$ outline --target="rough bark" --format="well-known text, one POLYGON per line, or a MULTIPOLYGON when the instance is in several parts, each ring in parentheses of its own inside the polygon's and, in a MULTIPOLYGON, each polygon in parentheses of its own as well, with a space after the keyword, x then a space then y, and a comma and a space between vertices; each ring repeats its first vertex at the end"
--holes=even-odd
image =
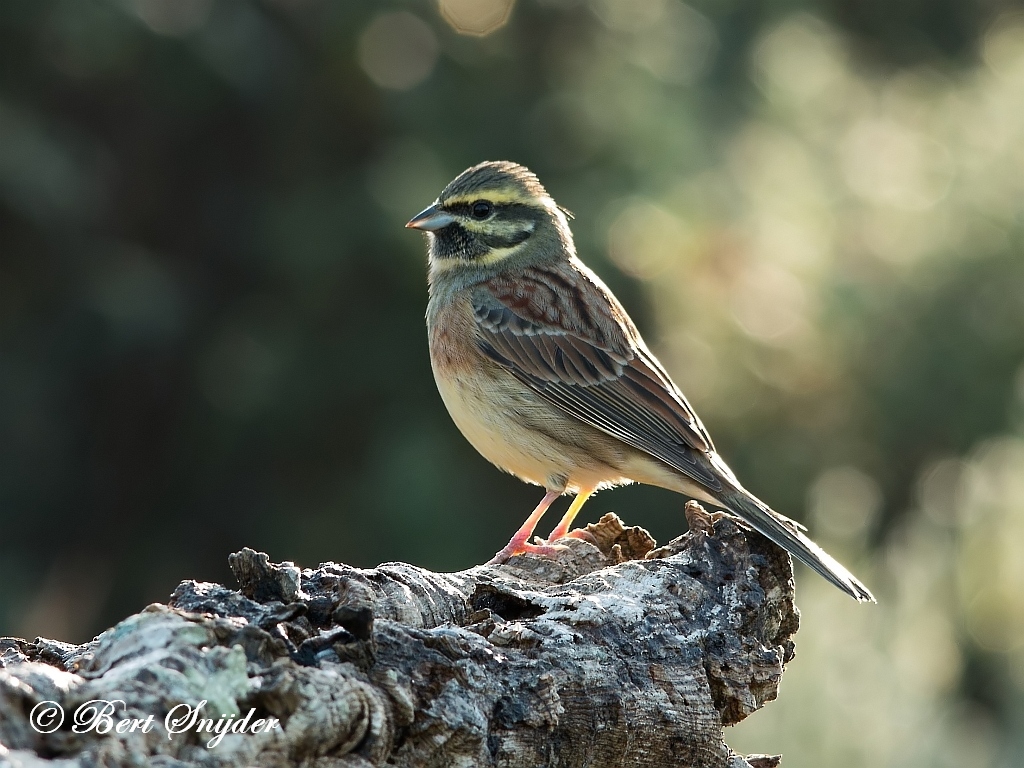
POLYGON ((47 640, 0 640, 0 765, 294 766, 554 766, 598 768, 628 766, 771 767, 779 758, 735 755, 723 742, 723 726, 736 723, 775 696, 798 624, 789 557, 762 537, 690 505, 691 531, 660 549, 642 528, 625 528, 613 514, 590 528, 594 542, 575 539, 554 559, 520 555, 506 564, 442 575, 397 562, 366 570, 330 563, 313 570, 269 562, 267 555, 246 549, 229 558, 241 590, 193 581, 182 582, 166 605, 152 605, 80 647, 47 640), (204 701, 203 717, 278 718, 282 726, 269 732, 228 734, 213 748, 206 744, 216 734, 164 731, 164 717, 175 705, 204 701), (112 719, 156 717, 149 733, 75 733, 73 713, 90 700, 122 700, 112 719), (63 726, 43 735, 28 722, 34 707, 44 700, 58 702, 67 714, 63 726))

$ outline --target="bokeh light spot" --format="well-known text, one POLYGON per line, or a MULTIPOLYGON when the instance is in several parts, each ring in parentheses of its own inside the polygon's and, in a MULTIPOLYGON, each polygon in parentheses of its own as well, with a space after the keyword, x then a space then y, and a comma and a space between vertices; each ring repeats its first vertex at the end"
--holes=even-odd
POLYGON ((677 0, 652 0, 642 3, 635 3, 628 0, 600 0, 594 4, 594 11, 609 29, 626 37, 626 53, 631 60, 665 82, 687 84, 694 82, 706 69, 718 47, 718 37, 714 24, 705 16, 688 5, 677 0))
POLYGON ((860 470, 851 466, 829 468, 819 476, 810 489, 808 496, 810 510, 816 524, 825 535, 838 539, 856 539, 864 536, 876 517, 881 507, 882 499, 881 491, 876 481, 860 470))
POLYGON ((805 316, 807 295, 803 284, 789 271, 770 263, 753 264, 742 272, 732 297, 731 305, 734 317, 744 332, 761 343, 785 344, 800 336, 806 328, 805 316))
POLYGON ((949 153, 944 146, 933 138, 909 129, 892 120, 868 118, 859 122, 850 130, 841 147, 843 172, 850 188, 865 200, 906 210, 922 210, 932 207, 947 194, 953 174, 949 153))
POLYGON ((950 457, 941 459, 928 466, 920 475, 917 486, 918 501, 923 511, 934 523, 945 526, 951 526, 956 524, 962 501, 957 493, 966 467, 960 458, 950 457))
POLYGON ((436 37, 430 26, 417 16, 405 11, 380 15, 369 24, 360 37, 358 48, 359 64, 373 82, 380 87, 397 90, 407 90, 419 84, 429 77, 436 65, 438 50, 436 37))
POLYGON ((798 14, 767 33, 759 42, 754 52, 755 80, 767 92, 774 97, 783 96, 792 101, 801 102, 818 96, 835 87, 844 77, 844 55, 833 31, 820 20, 805 14, 798 14))
POLYGON ((174 337, 181 331, 185 318, 185 304, 180 287, 169 271, 154 257, 140 249, 129 245, 114 246, 114 252, 107 258, 98 259, 90 276, 90 304, 105 319, 116 336, 124 342, 160 342, 174 337))
POLYGON ((664 18, 668 4, 666 0, 650 0, 640 3, 636 3, 629 0, 595 0, 592 5, 594 11, 604 24, 611 29, 631 32, 653 27, 660 23, 664 18))
POLYGON ((985 62, 992 71, 1007 78, 1019 78, 1024 71, 1024 13, 1017 12, 1005 14, 999 17, 985 36, 983 44, 983 57, 985 62))
POLYGON ((643 279, 650 279, 660 274, 674 262, 680 259, 682 247, 687 238, 682 222, 666 210, 645 200, 637 200, 628 204, 615 219, 609 230, 609 254, 616 265, 628 274, 643 279))
POLYGON ((510 16, 515 0, 439 0, 440 12, 452 28, 460 34, 482 36, 490 34, 506 24, 510 16))
POLYGON ((999 653, 1003 653, 1024 647, 1024 607, 1016 590, 1017 585, 994 582, 984 586, 973 598, 967 608, 967 625, 973 639, 984 649, 999 653))
POLYGON ((206 21, 209 14, 211 4, 210 0, 132 0, 131 7, 138 18, 155 33, 170 36, 183 36, 202 27, 206 21))
POLYGON ((963 509, 961 520, 967 524, 963 529, 957 566, 960 596, 967 609, 966 622, 968 631, 977 644, 986 650, 1003 653, 1024 647, 1024 558, 1020 558, 1020 542, 1024 540, 1024 441, 1006 436, 992 440, 978 449, 964 474, 960 492, 963 509))

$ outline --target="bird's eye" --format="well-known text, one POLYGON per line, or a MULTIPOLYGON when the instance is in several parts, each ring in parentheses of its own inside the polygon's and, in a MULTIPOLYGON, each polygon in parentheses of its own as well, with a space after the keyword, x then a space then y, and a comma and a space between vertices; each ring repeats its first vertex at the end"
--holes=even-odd
POLYGON ((480 220, 486 219, 493 211, 493 204, 486 200, 478 200, 472 204, 471 211, 473 218, 480 220))

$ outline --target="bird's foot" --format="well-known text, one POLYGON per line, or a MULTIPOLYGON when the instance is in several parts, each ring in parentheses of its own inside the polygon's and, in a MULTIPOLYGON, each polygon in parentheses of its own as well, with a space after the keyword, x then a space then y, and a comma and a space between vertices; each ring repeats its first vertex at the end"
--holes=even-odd
POLYGON ((578 528, 556 536, 554 531, 548 541, 549 543, 558 541, 567 538, 573 538, 582 540, 597 546, 598 542, 595 536, 584 528, 578 528))
POLYGON ((506 563, 512 556, 523 554, 533 554, 542 556, 553 557, 568 548, 564 546, 546 542, 538 538, 539 544, 527 542, 517 542, 513 540, 489 560, 485 565, 500 565, 506 563))

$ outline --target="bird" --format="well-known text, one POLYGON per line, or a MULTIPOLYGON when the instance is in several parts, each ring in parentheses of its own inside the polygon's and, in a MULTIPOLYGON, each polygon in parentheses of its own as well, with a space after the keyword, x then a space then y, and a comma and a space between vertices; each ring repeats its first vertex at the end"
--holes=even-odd
POLYGON ((587 538, 585 533, 570 526, 587 499, 599 490, 632 483, 655 485, 728 511, 859 602, 875 600, 868 588, 805 534, 803 526, 777 512, 744 488, 719 453, 694 409, 644 341, 622 304, 576 253, 567 210, 558 205, 532 171, 511 161, 486 161, 467 169, 449 183, 433 203, 405 224, 426 234, 428 299, 426 315, 431 366, 439 393, 456 426, 480 454, 500 469, 546 490, 543 498, 509 542, 489 563, 500 564, 523 552, 551 556, 565 546, 557 543, 566 537, 587 538), (530 543, 537 525, 551 504, 563 493, 575 496, 566 512, 544 543, 530 543))

